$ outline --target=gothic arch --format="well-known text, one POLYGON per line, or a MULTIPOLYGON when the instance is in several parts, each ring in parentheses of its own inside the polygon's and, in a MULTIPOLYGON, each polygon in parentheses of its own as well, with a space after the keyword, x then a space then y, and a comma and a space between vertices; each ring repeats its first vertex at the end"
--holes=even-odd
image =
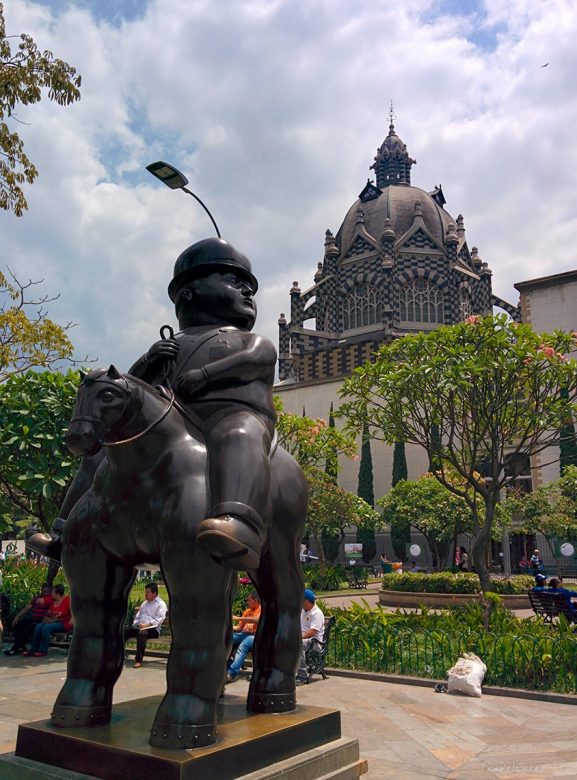
POLYGON ((444 311, 446 282, 438 272, 425 269, 416 269, 411 271, 403 271, 398 275, 399 315, 399 322, 423 326, 433 326, 441 324, 445 321, 444 311))
POLYGON ((342 287, 341 319, 343 332, 377 324, 382 321, 382 298, 381 293, 382 281, 374 271, 367 273, 359 273, 345 281, 342 287))

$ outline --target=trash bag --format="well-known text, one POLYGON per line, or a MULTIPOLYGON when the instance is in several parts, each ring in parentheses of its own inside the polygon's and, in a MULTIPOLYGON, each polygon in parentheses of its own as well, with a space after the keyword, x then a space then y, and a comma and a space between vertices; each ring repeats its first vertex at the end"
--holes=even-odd
POLYGON ((472 653, 465 653, 458 660, 456 664, 448 671, 448 693, 460 694, 471 696, 480 697, 482 693, 482 684, 487 668, 481 659, 476 655, 472 653))

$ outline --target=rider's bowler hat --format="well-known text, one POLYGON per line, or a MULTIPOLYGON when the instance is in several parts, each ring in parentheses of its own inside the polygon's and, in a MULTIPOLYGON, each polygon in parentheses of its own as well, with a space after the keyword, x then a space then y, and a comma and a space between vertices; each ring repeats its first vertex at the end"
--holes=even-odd
POLYGON ((205 275, 217 271, 223 271, 234 269, 250 282, 255 293, 258 287, 258 283, 251 269, 251 264, 248 258, 223 239, 219 238, 210 238, 199 241, 183 251, 176 261, 173 278, 168 287, 168 293, 170 298, 174 303, 179 289, 190 279, 205 275))

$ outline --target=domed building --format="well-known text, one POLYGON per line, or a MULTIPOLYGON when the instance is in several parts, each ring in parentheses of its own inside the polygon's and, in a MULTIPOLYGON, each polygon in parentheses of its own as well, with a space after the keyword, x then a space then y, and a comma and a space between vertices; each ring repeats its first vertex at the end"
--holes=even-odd
POLYGON ((323 262, 319 262, 312 287, 302 291, 296 281, 291 290, 290 323, 282 314, 279 320, 279 375, 281 383, 300 383, 345 376, 368 359, 380 344, 411 332, 432 329, 441 324, 454 324, 472 314, 486 314, 497 304, 517 318, 517 309, 491 295, 491 270, 473 247, 469 248, 462 215, 454 219, 444 207, 446 202, 440 185, 429 192, 411 185, 411 170, 414 163, 391 121, 389 131, 371 166, 375 173, 376 183, 369 180, 347 213, 336 235, 327 230, 323 262), (313 327, 304 327, 312 319, 313 327))
MULTIPOLYGON (((357 366, 369 360, 379 346, 404 335, 462 321, 472 314, 487 314, 497 305, 517 320, 518 309, 492 295, 490 267, 480 258, 476 247, 468 244, 463 216, 453 217, 448 211, 441 186, 428 191, 412 185, 411 176, 415 161, 397 134, 391 118, 388 134, 377 153, 372 166, 376 180, 368 181, 349 210, 336 234, 326 231, 323 261, 318 263, 313 285, 302 291, 296 280, 290 291, 290 321, 282 313, 279 320, 279 382, 275 389, 289 412, 328 419, 332 404, 336 410, 340 402, 338 392, 344 379, 357 366)), ((370 442, 375 499, 382 497, 392 484, 393 449, 379 441, 370 442)), ((428 457, 422 448, 406 445, 408 479, 416 479, 429 469, 428 457)), ((338 484, 356 494, 358 486, 359 463, 342 458, 338 484)), ((379 536, 379 549, 392 554, 388 533, 379 536)), ((355 539, 353 528, 346 540, 355 539)))

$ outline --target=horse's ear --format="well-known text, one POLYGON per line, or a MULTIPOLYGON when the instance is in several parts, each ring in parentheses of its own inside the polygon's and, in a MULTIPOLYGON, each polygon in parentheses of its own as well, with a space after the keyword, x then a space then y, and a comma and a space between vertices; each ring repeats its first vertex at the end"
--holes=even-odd
POLYGON ((107 375, 110 379, 116 380, 121 378, 121 374, 119 372, 113 364, 111 364, 108 370, 107 375))
POLYGON ((79 370, 80 383, 84 382, 84 381, 88 375, 87 372, 83 371, 84 370, 79 370))

